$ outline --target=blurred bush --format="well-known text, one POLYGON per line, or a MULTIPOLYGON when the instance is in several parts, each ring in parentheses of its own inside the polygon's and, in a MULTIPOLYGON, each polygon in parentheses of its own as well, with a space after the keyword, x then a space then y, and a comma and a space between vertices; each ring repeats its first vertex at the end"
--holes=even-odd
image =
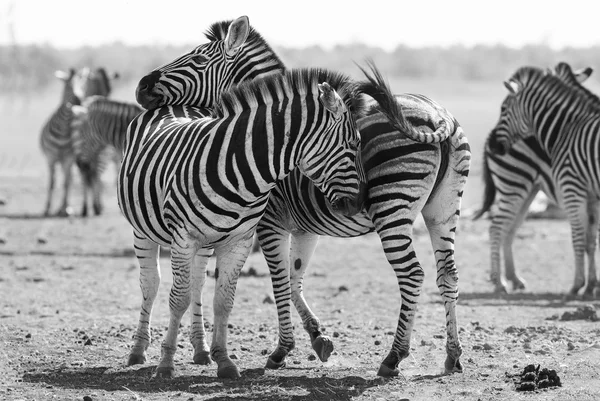
MULTIPOLYGON (((352 61, 362 64, 365 58, 373 59, 385 75, 390 77, 415 78, 437 78, 463 80, 504 80, 517 68, 523 65, 549 67, 560 61, 566 61, 576 68, 590 66, 598 68, 600 64, 600 46, 585 48, 565 48, 557 51, 545 45, 527 46, 516 49, 500 45, 467 47, 463 46, 413 48, 401 45, 391 52, 361 44, 335 46, 332 50, 314 46, 303 48, 274 48, 288 67, 318 66, 335 69, 359 77, 359 71, 352 61)), ((59 49, 46 45, 0 46, 0 90, 4 92, 40 90, 54 80, 54 70, 84 67, 105 67, 110 72, 119 71, 122 81, 134 81, 153 69, 192 49, 195 46, 129 46, 119 42, 96 47, 89 46, 73 49, 59 49)))

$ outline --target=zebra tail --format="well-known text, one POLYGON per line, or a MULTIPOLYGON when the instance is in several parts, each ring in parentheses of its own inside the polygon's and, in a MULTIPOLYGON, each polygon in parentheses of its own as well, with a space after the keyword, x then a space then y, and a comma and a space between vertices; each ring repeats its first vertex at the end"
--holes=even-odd
POLYGON ((483 205, 475 214, 472 218, 472 220, 476 220, 480 218, 483 214, 489 211, 494 202, 496 193, 496 188, 491 175, 488 164, 489 157, 489 153, 486 151, 484 151, 483 174, 484 186, 485 184, 484 192, 483 205))
POLYGON ((394 96, 391 91, 389 84, 384 78, 372 60, 367 59, 366 63, 370 68, 372 75, 359 65, 357 64, 358 68, 363 72, 368 81, 359 82, 358 91, 372 97, 379 105, 379 110, 386 116, 393 127, 402 132, 414 141, 424 143, 438 143, 446 140, 450 135, 450 130, 446 121, 442 119, 438 122, 436 131, 432 133, 418 131, 413 125, 408 122, 394 96))

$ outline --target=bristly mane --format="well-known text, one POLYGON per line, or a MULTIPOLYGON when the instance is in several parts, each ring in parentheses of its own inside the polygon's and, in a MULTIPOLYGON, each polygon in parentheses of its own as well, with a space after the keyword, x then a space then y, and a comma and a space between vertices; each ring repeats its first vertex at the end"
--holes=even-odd
POLYGON ((362 117, 366 111, 366 101, 357 90, 358 84, 348 76, 341 73, 319 68, 290 69, 281 74, 272 75, 258 80, 246 81, 223 92, 214 110, 215 115, 220 118, 227 114, 238 112, 252 105, 268 104, 277 99, 277 93, 283 92, 288 93, 292 92, 301 96, 311 93, 318 93, 317 85, 326 82, 336 91, 343 100, 346 106, 356 119, 362 117))
MULTIPOLYGON (((248 37, 245 43, 250 43, 263 49, 262 54, 269 54, 268 60, 272 61, 278 65, 281 65, 284 69, 284 64, 263 37, 250 25, 248 37)), ((209 27, 205 33, 206 38, 211 42, 225 40, 229 27, 234 20, 228 20, 214 23, 209 27)))
POLYGON ((557 76, 557 74, 550 73, 546 70, 537 67, 529 66, 520 67, 510 78, 511 81, 517 82, 524 86, 528 84, 530 80, 540 81, 541 80, 547 80, 553 85, 565 87, 571 91, 576 92, 579 97, 584 100, 585 104, 589 107, 600 108, 600 98, 578 82, 575 77, 570 67, 565 63, 559 63, 556 68, 560 68, 561 77, 557 76))

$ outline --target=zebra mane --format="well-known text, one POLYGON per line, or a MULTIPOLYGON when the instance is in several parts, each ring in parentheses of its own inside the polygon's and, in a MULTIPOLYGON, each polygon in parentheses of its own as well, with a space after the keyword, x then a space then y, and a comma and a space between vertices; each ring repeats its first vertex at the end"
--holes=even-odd
POLYGON ((538 81, 545 80, 554 85, 568 88, 572 92, 574 92, 589 105, 596 108, 600 108, 600 98, 580 83, 577 80, 571 68, 567 63, 561 62, 555 68, 554 72, 531 66, 525 66, 520 68, 511 76, 510 80, 515 81, 524 86, 525 86, 531 81, 538 81))
POLYGON ((358 84, 347 75, 337 72, 320 68, 289 69, 282 74, 276 74, 260 79, 243 82, 222 93, 213 112, 218 117, 241 111, 252 105, 269 104, 281 98, 281 94, 289 94, 305 95, 311 93, 318 93, 317 85, 326 82, 339 94, 346 106, 356 119, 360 118, 366 113, 367 107, 366 101, 357 90, 358 84))
MULTIPOLYGON (((269 54, 269 59, 276 63, 275 64, 283 66, 284 64, 260 33, 257 32, 250 24, 248 36, 246 43, 252 44, 254 46, 264 49, 262 54, 269 54)), ((209 27, 205 33, 205 37, 211 42, 225 40, 229 27, 234 20, 227 20, 225 21, 215 22, 209 27)))

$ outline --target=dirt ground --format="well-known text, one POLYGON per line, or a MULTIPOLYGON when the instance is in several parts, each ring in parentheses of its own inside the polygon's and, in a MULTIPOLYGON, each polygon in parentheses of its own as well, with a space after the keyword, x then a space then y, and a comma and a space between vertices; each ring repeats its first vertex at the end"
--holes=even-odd
MULTIPOLYGON (((377 235, 347 240, 322 237, 305 279, 305 295, 335 344, 335 352, 326 364, 314 359, 308 336, 303 330, 298 315, 294 313, 296 348, 282 371, 265 371, 266 354, 275 348, 277 337, 276 307, 266 300, 272 293, 266 265, 260 254, 251 255, 239 281, 235 305, 230 320, 230 348, 243 375, 239 381, 227 381, 216 378, 216 366, 193 366, 189 332, 189 313, 183 318, 176 361, 178 377, 172 381, 155 381, 151 377, 160 355, 160 344, 168 323, 167 298, 171 281, 169 259, 161 258, 163 280, 153 314, 153 337, 147 365, 125 367, 137 321, 141 296, 138 285, 138 267, 132 251, 131 229, 119 212, 111 183, 107 183, 106 214, 99 218, 41 219, 46 184, 44 180, 21 178, 0 180, 0 301, 0 400, 203 400, 547 400, 576 401, 600 399, 600 321, 560 319, 564 313, 588 305, 598 309, 599 301, 563 299, 573 280, 573 261, 568 224, 564 221, 528 220, 520 230, 515 249, 517 267, 529 285, 526 291, 500 295, 490 292, 488 221, 461 221, 456 242, 456 257, 460 275, 459 322, 463 353, 464 374, 441 375, 445 354, 444 310, 435 285, 435 270, 428 237, 420 224, 415 229, 415 244, 426 275, 412 339, 412 353, 401 365, 401 377, 385 380, 375 376, 380 363, 389 350, 400 306, 400 297, 392 270, 386 262, 377 235), (530 363, 558 371, 563 387, 527 392, 516 392, 517 375, 530 363)), ((213 279, 208 280, 205 292, 205 319, 212 324, 213 279)), ((79 212, 79 193, 74 187, 72 199, 75 211, 79 212)))

